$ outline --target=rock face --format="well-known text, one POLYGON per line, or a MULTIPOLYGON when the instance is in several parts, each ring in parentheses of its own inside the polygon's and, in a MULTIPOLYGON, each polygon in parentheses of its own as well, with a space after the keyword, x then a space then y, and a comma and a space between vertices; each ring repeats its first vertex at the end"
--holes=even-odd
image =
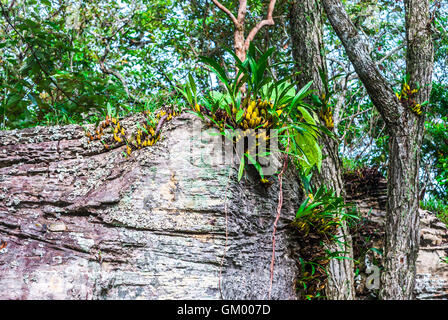
POLYGON ((441 258, 448 256, 448 233, 446 225, 438 219, 431 212, 420 210, 421 230, 421 246, 418 257, 417 264, 417 276, 415 294, 418 299, 448 299, 448 263, 442 263, 441 258))
MULTIPOLYGON (((369 180, 366 184, 361 180, 354 184, 347 182, 348 200, 356 204, 362 215, 362 220, 352 231, 354 242, 355 259, 361 259, 360 272, 357 283, 357 295, 362 299, 372 298, 375 294, 375 287, 367 288, 366 284, 369 277, 373 276, 373 268, 367 274, 365 270, 373 265, 381 266, 381 251, 383 251, 383 244, 387 191, 387 181, 368 172, 365 176, 369 180)), ((420 249, 417 261, 417 269, 416 282, 414 294, 416 299, 448 299, 448 264, 441 261, 442 257, 448 257, 448 231, 446 225, 437 218, 433 213, 420 209, 420 249)))
MULTIPOLYGON (((206 133, 199 120, 185 114, 175 118, 163 128, 163 139, 153 146, 136 151, 127 160, 123 155, 124 146, 106 149, 98 142, 88 144, 82 128, 78 126, 40 127, 17 131, 0 132, 0 299, 266 299, 269 291, 273 225, 277 210, 279 186, 277 182, 268 187, 260 183, 257 175, 250 171, 238 183, 237 178, 238 165, 221 156, 224 146, 216 142, 217 137, 206 133)), ((374 297, 375 289, 368 288, 369 276, 365 270, 373 265, 381 265, 386 193, 386 181, 371 174, 368 183, 360 183, 368 188, 347 184, 348 198, 357 204, 364 218, 352 229, 355 258, 361 260, 360 272, 357 278, 357 297, 361 299, 374 297)), ((296 299, 295 280, 299 269, 297 265, 300 240, 289 225, 303 196, 292 169, 288 170, 283 178, 283 206, 276 236, 276 249, 272 299, 296 299)), ((448 265, 439 260, 448 254, 448 233, 445 225, 429 212, 421 211, 421 245, 417 266, 416 298, 421 299, 448 299, 448 265)), ((135 126, 136 119, 130 118, 122 122, 128 127, 135 126)))
MULTIPOLYGON (((262 185, 255 174, 247 173, 241 182, 237 181, 238 164, 225 164, 219 152, 211 152, 210 136, 193 128, 198 126, 193 116, 185 114, 175 118, 163 127, 163 139, 153 146, 136 151, 127 160, 123 155, 124 146, 107 150, 98 142, 89 144, 80 126, 40 127, 0 133, 0 248, 0 299, 266 299, 269 289, 273 225, 278 203, 278 181, 269 187, 262 185)), ((292 171, 287 171, 283 183, 283 206, 277 232, 274 277, 272 291, 272 299, 296 299, 294 282, 298 268, 294 259, 296 242, 289 226, 301 197, 297 180, 292 171)), ((135 119, 127 119, 131 127, 135 119)))

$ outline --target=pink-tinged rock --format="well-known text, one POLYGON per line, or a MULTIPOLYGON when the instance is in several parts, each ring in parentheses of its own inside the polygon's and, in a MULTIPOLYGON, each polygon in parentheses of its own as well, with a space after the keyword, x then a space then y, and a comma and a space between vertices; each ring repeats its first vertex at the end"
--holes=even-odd
MULTIPOLYGON (((18 131, 0 132, 0 239, 8 244, 0 252, 0 299, 220 299, 264 299, 268 295, 272 246, 272 229, 278 201, 278 183, 268 187, 261 185, 256 174, 249 172, 241 182, 237 181, 238 164, 224 164, 217 155, 213 165, 204 163, 204 158, 211 155, 207 135, 200 136, 193 128, 194 116, 183 115, 174 119, 163 128, 163 139, 153 146, 133 152, 129 160, 123 157, 124 146, 114 146, 106 151, 100 142, 87 143, 83 128, 74 125, 48 128, 40 127, 18 131), (220 266, 224 253, 220 291, 220 266), (226 226, 228 234, 226 247, 226 226)), ((296 299, 294 281, 298 268, 293 257, 297 243, 288 224, 295 215, 301 194, 297 180, 292 171, 288 171, 283 182, 284 200, 282 213, 277 232, 275 269, 272 295, 273 299, 296 299)), ((128 127, 135 126, 136 117, 121 122, 128 127)))

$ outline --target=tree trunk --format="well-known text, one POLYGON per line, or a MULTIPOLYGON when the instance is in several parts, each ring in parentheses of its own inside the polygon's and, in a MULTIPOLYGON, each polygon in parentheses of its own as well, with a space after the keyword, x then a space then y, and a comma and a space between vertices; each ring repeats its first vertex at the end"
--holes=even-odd
MULTIPOLYGON (((246 52, 244 42, 245 44, 244 26, 242 25, 240 26, 235 26, 234 39, 234 45, 235 53, 240 60, 244 62, 246 58, 246 52)), ((238 69, 237 72, 238 74, 238 69)))
MULTIPOLYGON (((236 26, 235 25, 234 40, 234 48, 236 56, 237 56, 243 63, 246 58, 245 38, 244 31, 244 24, 236 26)), ((245 84, 241 86, 239 90, 242 95, 245 96, 247 90, 246 85, 247 84, 245 84)), ((235 67, 235 77, 237 76, 239 72, 239 68, 235 67)), ((243 76, 243 74, 241 74, 238 79, 238 82, 243 76)))
POLYGON ((319 72, 319 68, 325 73, 327 69, 324 53, 322 26, 322 8, 318 0, 294 0, 291 5, 290 19, 291 27, 292 54, 299 72, 297 78, 300 86, 306 85, 309 81, 313 81, 313 87, 318 93, 323 92, 323 84, 319 72))
MULTIPOLYGON (((299 72, 298 79, 299 87, 302 87, 312 80, 314 89, 319 93, 325 92, 319 71, 326 72, 326 64, 324 53, 322 26, 322 8, 319 1, 309 0, 300 1, 296 0, 291 4, 291 28, 292 50, 299 72)), ((344 222, 337 235, 346 244, 342 246, 334 243, 328 245, 329 252, 346 252, 344 255, 351 259, 331 259, 327 270, 329 275, 326 293, 328 299, 354 299, 354 270, 351 238, 344 222)), ((316 172, 314 181, 318 185, 323 184, 335 191, 338 196, 345 196, 341 173, 342 166, 338 150, 338 142, 324 135, 320 140, 323 156, 322 168, 321 172, 316 172)))
POLYGON ((418 186, 418 176, 420 145, 422 130, 417 124, 416 118, 411 120, 405 133, 390 132, 388 178, 388 195, 386 215, 384 270, 382 277, 381 295, 382 299, 411 299, 415 284, 416 262, 419 246, 418 186))
MULTIPOLYGON (((390 148, 388 178, 388 195, 386 223, 385 266, 382 280, 381 295, 382 299, 409 299, 414 298, 413 294, 415 285, 416 263, 419 247, 419 185, 418 176, 420 165, 420 147, 422 143, 424 128, 424 114, 417 116, 407 109, 401 118, 405 125, 400 128, 390 130, 390 148)), ((420 87, 415 101, 420 104, 429 99, 431 90, 434 55, 433 41, 429 29, 430 17, 428 0, 407 0, 405 4, 406 38, 407 42, 407 72, 410 76, 409 85, 415 89, 420 87)))
MULTIPOLYGON (((331 24, 342 42, 349 58, 375 106, 378 110, 386 123, 389 136, 388 194, 386 223, 385 268, 382 277, 380 294, 382 299, 412 299, 415 282, 415 264, 419 245, 418 238, 419 221, 418 212, 418 182, 419 156, 424 127, 424 113, 420 116, 414 113, 407 104, 399 101, 395 95, 394 91, 381 74, 376 64, 372 59, 367 46, 348 16, 340 0, 323 0, 324 7, 331 24)), ((433 68, 433 45, 429 28, 429 0, 409 0, 405 1, 406 17, 407 55, 407 72, 410 76, 409 85, 413 88, 421 87, 414 101, 420 104, 429 99, 433 68)))

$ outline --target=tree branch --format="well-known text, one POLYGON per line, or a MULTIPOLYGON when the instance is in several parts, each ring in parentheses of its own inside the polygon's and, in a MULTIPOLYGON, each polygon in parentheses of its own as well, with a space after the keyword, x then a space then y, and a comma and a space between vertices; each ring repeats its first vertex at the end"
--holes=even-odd
POLYGON ((407 43, 406 59, 407 73, 410 77, 410 86, 413 88, 420 88, 416 95, 416 100, 419 104, 429 99, 431 90, 434 59, 434 47, 431 32, 429 26, 430 22, 429 5, 429 1, 413 0, 405 0, 406 39, 407 43))
POLYGON ((41 62, 37 54, 32 45, 27 43, 24 37, 16 28, 13 23, 9 18, 9 16, 4 7, 1 1, 0 2, 0 7, 2 11, 2 14, 4 17, 9 26, 12 28, 22 41, 24 43, 30 48, 32 54, 40 69, 55 87, 70 101, 79 106, 80 104, 69 95, 66 91, 61 88, 57 82, 53 79, 49 73, 44 67, 41 62))
POLYGON ((247 0, 240 0, 239 2, 239 6, 237 19, 240 24, 243 25, 244 23, 245 18, 247 10, 247 0))
POLYGON ((132 97, 129 90, 128 86, 125 80, 121 74, 116 70, 111 69, 106 66, 105 64, 105 60, 110 50, 110 47, 108 43, 105 49, 105 51, 103 55, 99 61, 100 68, 103 73, 112 75, 119 79, 123 86, 125 90, 127 95, 130 97, 132 97))
POLYGON ((228 15, 235 25, 237 28, 240 25, 238 21, 228 8, 227 8, 223 5, 217 0, 212 0, 213 3, 221 10, 228 15))
POLYGON ((273 13, 276 1, 277 0, 270 0, 269 6, 268 9, 267 18, 258 23, 250 32, 245 41, 245 49, 247 50, 249 47, 250 43, 254 38, 261 28, 268 25, 274 25, 275 23, 273 19, 273 13))
POLYGON ((394 54, 403 48, 404 48, 405 45, 403 44, 401 44, 387 53, 386 54, 385 56, 381 58, 378 62, 378 64, 381 64, 389 58, 394 54))
POLYGON ((346 12, 341 0, 323 0, 322 2, 326 13, 333 28, 342 42, 349 58, 353 65, 355 70, 365 87, 372 101, 390 128, 400 127, 400 114, 404 113, 403 107, 399 102, 390 86, 380 72, 376 64, 371 57, 368 46, 360 35, 346 12))
POLYGON ((130 23, 136 12, 134 7, 132 14, 129 15, 129 17, 123 19, 118 22, 118 24, 122 24, 109 36, 105 37, 92 31, 89 32, 106 43, 105 50, 102 56, 99 61, 100 70, 105 74, 113 75, 121 82, 126 93, 128 97, 129 97, 135 101, 137 101, 136 97, 130 92, 128 85, 125 79, 121 74, 121 73, 116 70, 107 67, 105 63, 106 58, 110 51, 110 43, 117 34, 118 34, 130 23))

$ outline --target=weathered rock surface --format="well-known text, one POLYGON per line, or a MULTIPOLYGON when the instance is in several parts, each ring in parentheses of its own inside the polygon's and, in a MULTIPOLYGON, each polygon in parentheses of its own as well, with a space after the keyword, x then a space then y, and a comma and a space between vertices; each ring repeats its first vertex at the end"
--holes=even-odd
POLYGON ((417 298, 422 299, 448 299, 448 263, 442 263, 441 258, 448 256, 448 233, 446 225, 442 222, 430 212, 422 210, 420 211, 421 227, 421 246, 418 257, 417 264, 417 276, 415 293, 417 298))
MULTIPOLYGON (((238 163, 226 163, 211 141, 215 139, 198 126, 202 123, 191 115, 184 114, 164 126, 163 139, 154 146, 136 151, 129 160, 123 157, 124 146, 105 150, 100 142, 88 143, 80 126, 42 127, 0 133, 0 299, 266 299, 269 289, 270 265, 272 250, 272 233, 278 202, 278 182, 269 187, 260 184, 257 175, 249 172, 241 182, 237 182, 238 163)), ((357 297, 363 299, 376 292, 367 288, 366 266, 374 264, 381 265, 381 255, 371 248, 382 250, 386 193, 385 179, 372 183, 368 190, 347 186, 349 200, 356 202, 364 218, 353 232, 355 258, 362 259, 357 285, 357 297)), ((448 255, 448 232, 445 225, 429 212, 421 211, 421 240, 415 294, 418 299, 448 299, 448 266, 439 259, 448 255)), ((272 299, 297 299, 294 283, 297 271, 298 239, 289 226, 302 197, 295 175, 288 170, 283 181, 283 208, 276 236, 276 253, 272 299)), ((131 127, 136 119, 130 118, 123 122, 131 127)))
MULTIPOLYGON (((354 234, 355 258, 361 258, 361 272, 358 278, 357 295, 361 298, 366 298, 376 291, 366 288, 366 279, 374 273, 365 274, 366 268, 373 264, 381 266, 381 255, 374 249, 383 250, 384 229, 387 191, 387 182, 381 178, 375 185, 370 185, 366 188, 352 188, 348 195, 348 200, 355 203, 362 214, 363 219, 355 230, 351 230, 354 234)), ((416 285, 414 294, 416 299, 448 299, 448 264, 441 261, 442 257, 448 257, 448 230, 445 224, 438 219, 433 213, 420 209, 420 249, 417 261, 416 285)))
MULTIPOLYGON (((0 239, 6 246, 0 250, 0 299, 220 299, 266 299, 269 290, 270 264, 272 249, 272 232, 278 201, 278 182, 269 187, 260 184, 256 175, 247 174, 239 184, 236 179, 238 166, 226 164, 210 152, 211 143, 205 141, 208 135, 192 134, 193 116, 183 114, 164 126, 163 139, 153 146, 136 151, 129 160, 122 156, 124 146, 107 150, 98 142, 88 144, 82 128, 74 125, 61 127, 39 127, 18 131, 0 132, 0 239), (222 295, 219 289, 221 260, 225 252, 221 281, 222 295), (207 163, 206 157, 213 158, 214 164, 207 163), (228 235, 226 246, 226 224, 228 235)), ((288 225, 296 210, 301 196, 295 175, 288 170, 283 183, 283 209, 277 232, 274 277, 272 292, 272 299, 296 299, 294 283, 297 269, 294 257, 296 241, 288 225)))

